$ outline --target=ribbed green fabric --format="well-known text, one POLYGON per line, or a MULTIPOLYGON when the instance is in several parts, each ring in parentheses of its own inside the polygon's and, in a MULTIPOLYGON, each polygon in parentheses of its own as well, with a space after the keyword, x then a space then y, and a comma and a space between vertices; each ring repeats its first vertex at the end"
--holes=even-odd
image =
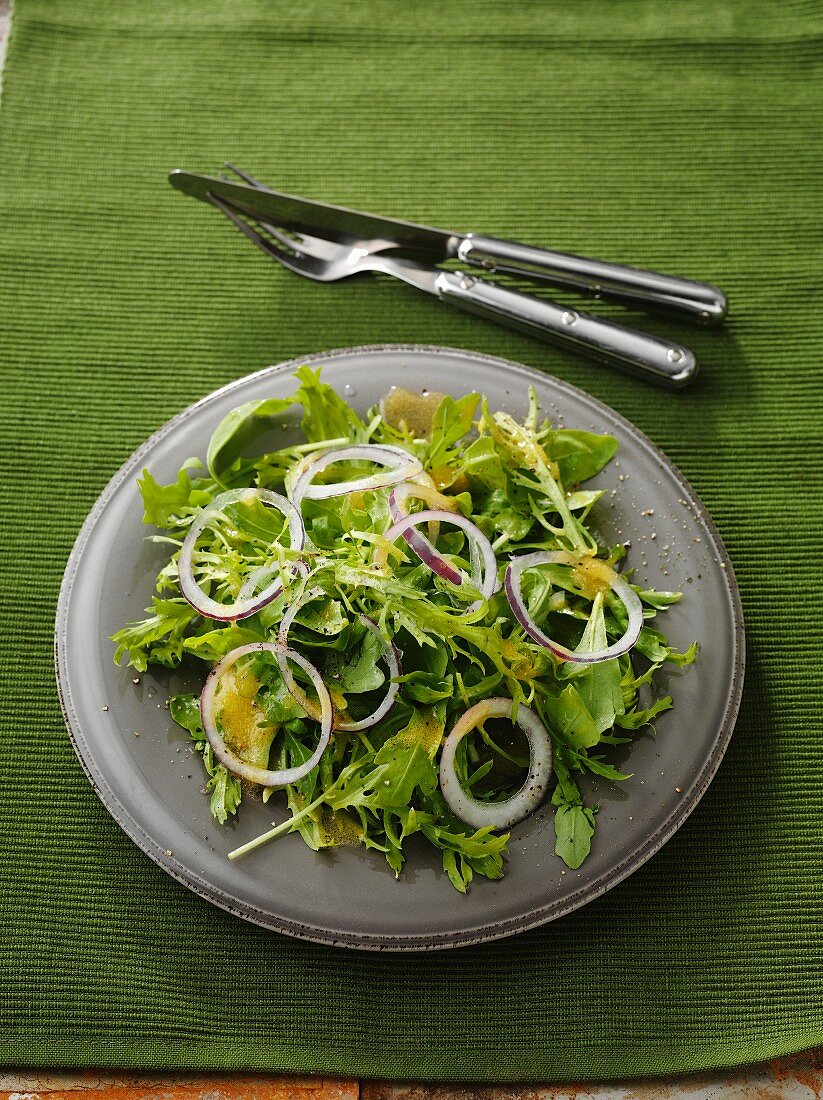
POLYGON ((819 594, 822 340, 820 212, 823 6, 749 0, 565 4, 559 0, 438 0, 438 4, 335 0, 116 0, 16 0, 0 122, 2 588, 0 763, 0 989, 0 1057, 5 1064, 271 1069, 474 1080, 590 1078, 672 1072, 755 1060, 823 1042, 823 932, 819 594), (309 351, 379 341, 441 343, 501 354, 555 372, 616 407, 669 452, 712 510, 736 566, 747 617, 749 658, 743 711, 725 763, 698 810, 667 848, 623 885, 571 917, 508 941, 426 957, 376 956, 304 945, 231 918, 171 881, 121 834, 82 775, 62 722, 51 670, 52 622, 62 569, 79 525, 112 472, 151 431, 192 400, 247 371, 309 351), (173 192, 164 176, 174 166, 211 171, 229 158, 286 190, 444 225, 493 233, 711 280, 730 293, 731 323, 711 333, 638 318, 696 347, 704 374, 690 391, 670 396, 434 302, 392 282, 363 280, 323 288, 278 270, 216 215, 173 192))

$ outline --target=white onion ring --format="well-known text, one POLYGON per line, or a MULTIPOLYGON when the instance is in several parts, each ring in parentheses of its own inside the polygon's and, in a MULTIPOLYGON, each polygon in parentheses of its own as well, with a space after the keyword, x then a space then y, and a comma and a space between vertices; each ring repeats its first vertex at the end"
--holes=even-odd
POLYGON ((237 648, 229 652, 213 667, 206 680, 200 696, 200 712, 203 729, 216 759, 235 775, 265 787, 280 787, 296 782, 304 777, 317 765, 330 740, 333 714, 331 699, 318 670, 305 658, 295 651, 285 648, 278 643, 255 642, 237 648), (272 652, 279 659, 294 661, 307 673, 316 688, 321 705, 320 736, 317 747, 311 757, 301 765, 276 771, 257 767, 245 763, 228 747, 218 731, 215 698, 220 679, 242 656, 258 652, 272 652))
POLYGON ((279 575, 260 593, 253 595, 255 583, 260 579, 260 569, 253 571, 244 583, 237 600, 230 604, 223 604, 206 595, 197 583, 193 574, 192 560, 196 541, 209 522, 229 505, 253 498, 257 498, 275 508, 285 516, 289 523, 290 548, 302 551, 305 541, 305 532, 299 512, 287 498, 270 490, 261 488, 245 488, 232 490, 219 495, 202 512, 189 529, 178 556, 178 569, 181 592, 186 599, 201 615, 220 621, 233 621, 250 616, 273 600, 283 590, 279 575))
POLYGON ((507 567, 505 577, 505 591, 515 617, 530 637, 560 660, 571 662, 592 664, 615 658, 627 653, 636 643, 643 625, 643 613, 641 601, 625 579, 612 570, 611 589, 624 605, 628 614, 628 626, 622 637, 604 649, 588 653, 580 653, 570 650, 549 638, 537 625, 528 613, 522 594, 520 575, 524 570, 544 564, 580 565, 580 559, 564 551, 538 552, 513 558, 507 567))
POLYGON ((290 492, 290 499, 299 508, 302 499, 329 499, 351 493, 379 489, 393 485, 420 472, 423 466, 414 456, 400 448, 381 444, 363 444, 336 448, 316 454, 305 465, 290 492), (313 478, 324 469, 339 462, 352 460, 366 461, 386 467, 386 471, 350 481, 326 485, 312 485, 313 478))
POLYGON ((401 535, 425 565, 439 576, 457 585, 463 584, 463 574, 453 568, 428 541, 420 537, 425 546, 415 543, 410 536, 413 528, 423 523, 434 521, 454 525, 460 528, 476 546, 480 553, 483 567, 482 582, 477 586, 482 598, 473 602, 466 610, 470 612, 480 607, 482 602, 491 598, 497 588, 497 560, 490 542, 479 528, 470 520, 459 513, 454 513, 443 510, 425 510, 397 520, 383 535, 384 547, 378 547, 374 556, 375 565, 382 566, 387 558, 386 543, 390 543, 401 535))
POLYGON ((465 735, 486 719, 494 717, 511 718, 512 699, 498 697, 479 702, 460 717, 445 740, 441 753, 439 779, 441 792, 453 813, 462 821, 477 829, 489 826, 495 829, 505 829, 525 818, 538 807, 546 794, 551 776, 552 762, 552 749, 549 735, 538 715, 531 709, 522 705, 518 706, 516 722, 528 739, 530 751, 529 773, 522 787, 508 799, 495 803, 481 803, 461 786, 455 768, 455 753, 458 745, 465 735))
MULTIPOLYGON (((393 642, 386 642, 374 620, 361 613, 358 618, 369 631, 377 637, 383 649, 383 654, 389 673, 389 685, 386 695, 372 714, 358 721, 346 720, 334 714, 333 729, 345 731, 358 731, 371 727, 381 720, 391 709, 399 689, 397 679, 402 673, 398 651, 393 642)), ((316 587, 306 591, 289 605, 280 623, 278 641, 284 652, 277 657, 280 671, 287 688, 292 696, 314 720, 319 720, 317 705, 308 698, 296 682, 286 659, 289 629, 296 614, 306 603, 326 595, 323 589, 316 587)))

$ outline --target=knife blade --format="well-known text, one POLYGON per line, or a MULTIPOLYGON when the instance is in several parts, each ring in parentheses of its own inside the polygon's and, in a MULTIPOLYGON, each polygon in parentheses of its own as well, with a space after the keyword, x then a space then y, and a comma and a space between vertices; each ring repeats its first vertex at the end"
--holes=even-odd
POLYGON ((385 248, 421 252, 435 259, 443 260, 456 257, 459 246, 466 237, 432 227, 302 198, 268 188, 262 189, 219 178, 174 170, 169 175, 170 184, 183 193, 206 202, 211 202, 211 196, 216 196, 242 212, 285 228, 309 232, 319 230, 334 241, 385 241, 385 248))

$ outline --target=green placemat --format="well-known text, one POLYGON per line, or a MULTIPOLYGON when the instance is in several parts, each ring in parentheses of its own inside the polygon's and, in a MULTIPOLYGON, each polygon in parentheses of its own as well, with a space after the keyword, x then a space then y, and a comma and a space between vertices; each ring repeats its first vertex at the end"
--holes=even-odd
POLYGON ((270 1069, 457 1079, 558 1079, 661 1073, 761 1059, 823 1041, 819 598, 809 594, 820 572, 821 337, 819 201, 823 8, 818 4, 542 2, 440 0, 437 4, 311 0, 117 0, 16 0, 0 127, 2 588, 0 763, 0 1058, 8 1064, 270 1069), (62 569, 79 525, 109 476, 150 432, 191 400, 248 371, 307 351, 380 341, 444 343, 500 354, 555 372, 607 401, 653 437, 683 469, 714 515, 737 568, 748 620, 749 658, 744 708, 724 765, 700 807, 673 841, 632 879, 571 917, 506 942, 426 957, 377 956, 308 946, 237 921, 179 887, 124 838, 87 783, 68 743, 52 679, 52 620, 62 569), (694 345, 705 367, 699 383, 671 396, 444 307, 393 283, 366 280, 322 288, 279 271, 216 216, 170 190, 164 175, 174 166, 213 170, 227 158, 294 192, 714 280, 729 292, 734 312, 725 331, 708 333, 641 319, 694 345))

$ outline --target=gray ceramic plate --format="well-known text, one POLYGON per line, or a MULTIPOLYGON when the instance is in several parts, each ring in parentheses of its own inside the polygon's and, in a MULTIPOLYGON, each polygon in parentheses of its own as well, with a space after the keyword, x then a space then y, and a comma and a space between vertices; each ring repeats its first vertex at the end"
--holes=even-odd
POLYGON ((731 734, 742 689, 743 633, 739 599, 730 563, 711 521, 690 487, 662 454, 626 420, 574 387, 513 363, 460 350, 389 346, 334 351, 273 367, 237 381, 191 406, 159 430, 130 458, 105 489, 80 532, 65 573, 56 621, 56 665, 65 716, 78 756, 101 799, 128 836, 179 882, 235 914, 293 936, 349 947, 418 950, 477 943, 527 929, 572 911, 617 884, 654 854, 682 824, 712 780, 731 734), (475 389, 489 394, 492 406, 523 414, 528 386, 534 384, 545 412, 568 425, 614 433, 620 441, 618 460, 594 482, 610 490, 599 506, 599 526, 609 540, 631 539, 629 563, 642 583, 686 592, 683 602, 665 615, 666 632, 681 648, 700 638, 703 651, 686 674, 672 673, 666 686, 674 698, 674 710, 659 720, 657 737, 643 736, 614 762, 629 760, 634 779, 621 785, 600 781, 588 789, 601 806, 592 854, 579 871, 568 871, 553 853, 552 813, 542 810, 513 830, 506 876, 501 882, 476 881, 467 897, 455 893, 442 871, 437 853, 423 845, 411 849, 404 873, 397 882, 379 854, 351 848, 316 855, 294 835, 230 864, 225 853, 286 816, 278 796, 266 805, 246 799, 236 821, 222 828, 210 818, 200 762, 191 753, 188 736, 174 726, 162 704, 171 691, 200 689, 203 671, 185 676, 162 672, 139 676, 114 666, 109 635, 147 607, 164 548, 146 541, 135 477, 146 465, 160 481, 173 480, 183 460, 204 453, 211 431, 231 407, 246 401, 293 392, 292 369, 306 361, 323 367, 324 377, 362 411, 394 385, 462 394, 475 389))

